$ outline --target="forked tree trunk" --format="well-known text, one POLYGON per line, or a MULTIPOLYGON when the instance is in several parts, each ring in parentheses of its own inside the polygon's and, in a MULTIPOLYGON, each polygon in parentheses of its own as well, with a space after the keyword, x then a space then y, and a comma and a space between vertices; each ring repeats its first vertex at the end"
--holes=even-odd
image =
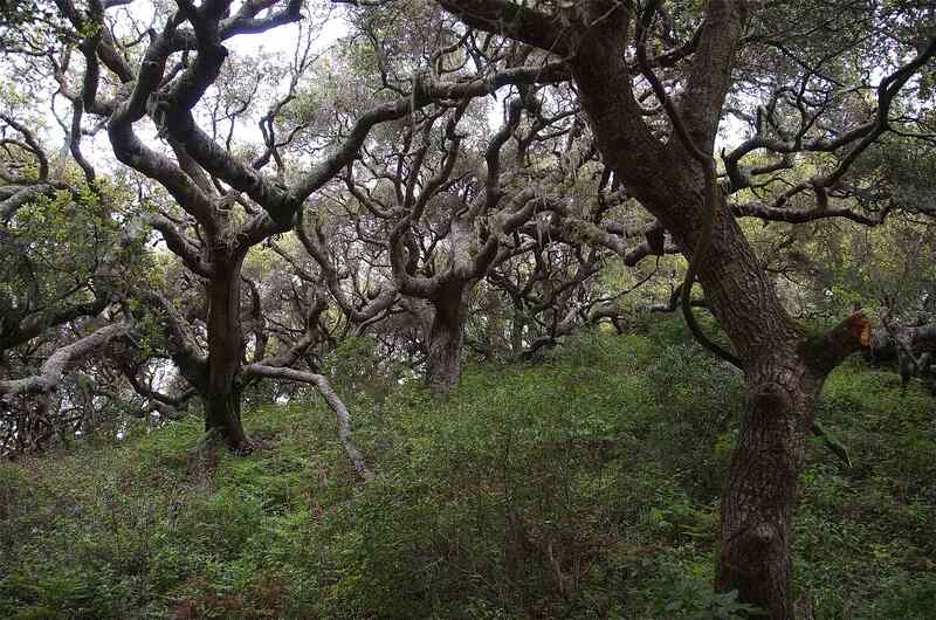
POLYGON ((240 391, 237 385, 237 374, 241 366, 244 344, 240 308, 241 280, 240 276, 242 257, 237 257, 226 261, 214 260, 215 270, 208 283, 208 370, 207 391, 202 395, 205 409, 205 427, 207 432, 216 434, 232 451, 245 452, 252 448, 243 428, 241 420, 240 391))
POLYGON ((454 281, 443 286, 438 294, 430 301, 434 310, 434 315, 428 341, 428 354, 426 376, 426 381, 432 392, 438 396, 445 396, 459 384, 461 370, 461 361, 465 327, 467 320, 467 306, 466 299, 472 284, 459 281, 454 281))

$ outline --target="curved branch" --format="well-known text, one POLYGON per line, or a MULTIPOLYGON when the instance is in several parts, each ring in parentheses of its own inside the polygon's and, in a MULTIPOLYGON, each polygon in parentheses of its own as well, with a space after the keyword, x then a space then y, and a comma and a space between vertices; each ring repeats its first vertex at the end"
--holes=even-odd
POLYGON ((0 381, 0 395, 6 398, 18 394, 39 394, 51 392, 56 389, 69 365, 92 353, 97 349, 105 345, 113 338, 127 333, 132 325, 125 323, 119 323, 106 326, 99 329, 69 345, 62 347, 49 356, 42 365, 39 374, 20 379, 0 381))
MULTIPOLYGON (((381 287, 380 295, 362 308, 357 308, 348 298, 341 286, 341 279, 337 270, 332 263, 325 246, 317 239, 315 233, 309 235, 305 229, 302 209, 300 210, 298 220, 295 227, 296 234, 305 249, 320 267, 330 293, 338 305, 353 323, 362 323, 372 318, 393 304, 397 296, 396 287, 381 287)), ((280 250, 276 250, 282 255, 285 253, 280 250)))
POLYGON ((83 316, 95 316, 101 313, 112 301, 109 295, 96 293, 94 301, 80 302, 61 308, 38 312, 27 316, 11 327, 8 323, 0 331, 0 351, 23 344, 41 334, 44 330, 67 323, 83 316))
POLYGON ((729 205, 735 216, 744 217, 755 217, 767 221, 773 221, 791 223, 804 223, 829 218, 844 218, 871 227, 882 225, 892 210, 891 204, 875 214, 865 214, 846 207, 833 207, 806 209, 792 209, 782 208, 758 202, 751 202, 747 203, 736 203, 729 205))
POLYGON ((188 268, 198 275, 206 278, 211 276, 213 271, 213 265, 204 259, 200 251, 178 228, 171 220, 162 215, 155 214, 145 217, 145 222, 161 234, 168 248, 183 261, 188 268))
POLYGON ((369 469, 363 456, 353 442, 351 436, 351 428, 350 413, 340 398, 323 375, 284 367, 276 367, 253 363, 242 368, 244 374, 284 380, 297 381, 314 385, 336 415, 340 440, 357 474, 366 481, 374 480, 374 475, 369 469))

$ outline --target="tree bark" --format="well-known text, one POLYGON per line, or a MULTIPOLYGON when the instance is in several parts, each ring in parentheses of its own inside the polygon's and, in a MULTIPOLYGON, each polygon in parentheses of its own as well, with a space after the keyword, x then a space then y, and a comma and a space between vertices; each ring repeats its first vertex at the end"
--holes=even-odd
POLYGON ((793 521, 796 504, 798 475, 804 460, 805 438, 811 432, 814 411, 826 377, 845 357, 870 343, 870 323, 861 313, 855 313, 833 329, 819 336, 801 337, 761 348, 762 354, 745 363, 746 400, 738 442, 733 455, 728 482, 722 500, 720 544, 716 585, 722 591, 738 590, 740 600, 757 605, 768 611, 770 619, 793 620, 792 573, 793 521))
MULTIPOLYGON (((805 442, 824 377, 852 347, 831 347, 827 337, 820 340, 838 355, 826 355, 823 346, 803 348, 805 339, 784 311, 769 278, 722 196, 716 198, 709 249, 698 269, 698 280, 704 286, 707 305, 729 338, 746 375, 746 403, 741 430, 722 503, 721 541, 716 584, 721 591, 738 589, 740 600, 763 608, 773 620, 793 620, 791 593, 793 529, 798 474, 802 465, 805 442)), ((692 260, 704 229, 704 171, 675 136, 664 146, 654 141, 636 113, 630 78, 622 54, 607 53, 613 42, 594 37, 581 46, 573 70, 584 108, 589 115, 602 153, 629 191, 670 230, 688 260, 692 260)), ((691 136, 698 148, 710 154, 715 128, 734 52, 733 46, 744 19, 731 3, 712 3, 710 31, 701 35, 699 55, 707 55, 714 65, 708 74, 699 72, 682 105, 691 136)))
POLYGON ((459 384, 461 370, 461 360, 465 327, 467 320, 467 307, 466 298, 472 287, 472 283, 454 279, 442 286, 437 294, 430 299, 434 311, 434 315, 428 339, 428 354, 426 376, 427 384, 432 392, 438 396, 445 396, 459 384))
POLYGON ((237 377, 243 357, 244 343, 240 307, 242 256, 231 258, 213 260, 214 269, 207 286, 207 295, 209 303, 207 323, 208 341, 208 368, 207 391, 201 395, 204 403, 206 432, 215 434, 234 452, 250 452, 252 446, 243 429, 241 418, 240 390, 237 383, 237 377))
POLYGON ((822 385, 822 378, 814 375, 803 359, 786 347, 763 357, 746 368, 746 399, 738 442, 733 455, 728 482, 722 498, 720 540, 716 586, 721 591, 738 590, 740 600, 765 608, 773 619, 790 619, 794 618, 791 591, 792 569, 793 520, 796 503, 798 474, 803 462, 806 436, 810 429, 813 410, 822 385))

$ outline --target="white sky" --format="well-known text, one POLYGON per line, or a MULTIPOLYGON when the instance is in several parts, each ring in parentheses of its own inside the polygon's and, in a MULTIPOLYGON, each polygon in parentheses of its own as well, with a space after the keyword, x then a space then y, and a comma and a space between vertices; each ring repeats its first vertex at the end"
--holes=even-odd
MULTIPOLYGON (((225 45, 238 59, 256 59, 259 71, 264 58, 281 58, 284 64, 293 58, 302 26, 294 23, 275 28, 263 34, 239 35, 225 41, 225 45)), ((345 8, 326 2, 302 9, 313 12, 312 21, 322 24, 315 37, 311 50, 313 54, 323 53, 349 33, 349 25, 345 18, 345 8)), ((157 3, 166 0, 135 0, 131 4, 113 9, 107 13, 116 21, 115 29, 119 35, 131 38, 136 36, 132 22, 144 28, 152 24, 157 3)), ((81 144, 86 154, 103 172, 116 168, 105 133, 99 132, 94 136, 86 137, 81 144)), ((257 123, 257 115, 241 118, 236 125, 236 143, 241 144, 260 144, 261 136, 257 123)), ((723 123, 716 149, 739 141, 746 126, 735 118, 729 116, 723 123)), ((136 131, 150 146, 159 150, 167 149, 156 138, 154 128, 148 120, 137 124, 136 131)), ((45 121, 49 129, 48 142, 56 151, 64 137, 50 114, 45 121)), ((489 107, 488 126, 495 127, 501 125, 503 112, 499 104, 489 107)), ((70 118, 70 107, 64 99, 58 98, 57 109, 59 117, 66 120, 70 118)), ((289 83, 286 76, 276 89, 284 92, 289 83)), ((266 103, 262 103, 257 110, 264 113, 266 103)), ((231 12, 236 11, 240 3, 236 1, 231 12)), ((86 117, 86 125, 91 123, 92 117, 86 117)), ((271 99, 274 94, 268 90, 266 94, 271 99)))
MULTIPOLYGON (((293 57, 300 32, 300 24, 293 23, 277 27, 266 33, 234 36, 223 43, 235 56, 244 59, 270 57, 281 57, 285 63, 293 57)), ((132 39, 138 36, 132 23, 144 28, 154 25, 155 3, 151 0, 135 0, 131 4, 108 10, 108 16, 115 20, 114 30, 119 37, 132 39)), ((324 52, 349 32, 342 7, 328 8, 323 4, 321 10, 317 10, 314 19, 322 23, 310 50, 313 55, 324 52)), ((103 172, 115 170, 118 166, 114 160, 105 131, 98 131, 96 135, 83 137, 82 150, 95 166, 103 172)), ((51 110, 51 104, 42 106, 46 113, 39 115, 46 144, 51 156, 58 152, 62 147, 65 137, 51 110)), ((261 135, 256 118, 243 118, 236 124, 237 143, 260 143, 261 135)), ((147 119, 135 125, 138 135, 152 148, 163 151, 166 145, 160 145, 152 125, 147 119)), ((55 112, 59 118, 69 124, 71 116, 71 104, 59 96, 55 103, 55 112)), ((4 77, 10 89, 19 90, 16 83, 8 75, 4 77)), ((90 127, 97 119, 86 115, 84 122, 85 127, 90 127)), ((278 87, 284 91, 288 86, 288 76, 278 87)), ((232 11, 236 11, 240 3, 235 1, 232 11)), ((0 66, 0 77, 5 73, 0 66)), ((80 62, 80 56, 76 55, 75 60, 80 62)), ((45 97, 52 97, 50 90, 45 97)))

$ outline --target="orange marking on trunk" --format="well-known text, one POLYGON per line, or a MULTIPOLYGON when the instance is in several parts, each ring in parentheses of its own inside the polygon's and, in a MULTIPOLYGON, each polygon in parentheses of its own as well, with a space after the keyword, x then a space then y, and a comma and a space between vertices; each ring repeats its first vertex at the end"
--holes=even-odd
POLYGON ((868 347, 870 343, 871 333, 871 321, 859 311, 851 315, 846 321, 846 328, 849 335, 859 341, 861 347, 868 347))

